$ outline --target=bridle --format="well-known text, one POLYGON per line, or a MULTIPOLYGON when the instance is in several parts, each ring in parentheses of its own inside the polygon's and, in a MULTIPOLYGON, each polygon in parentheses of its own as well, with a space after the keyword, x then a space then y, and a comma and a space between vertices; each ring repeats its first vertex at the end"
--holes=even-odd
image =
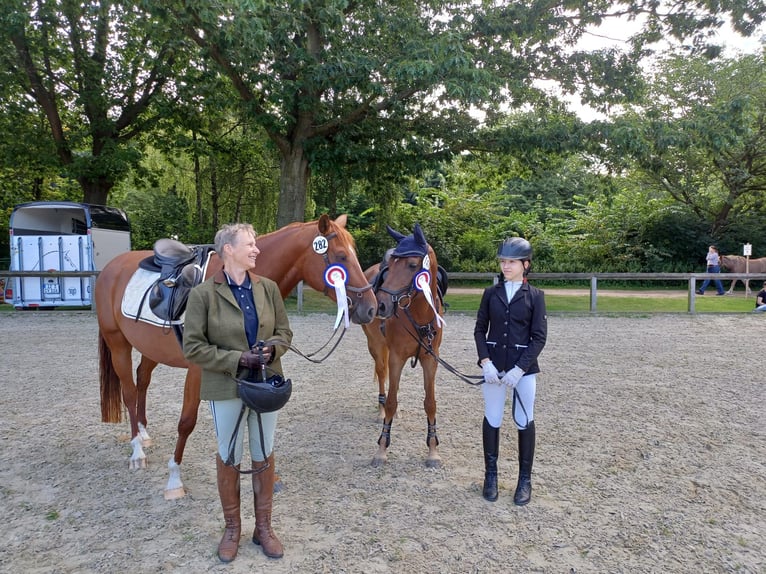
MULTIPOLYGON (((314 363, 320 363, 327 359, 335 350, 344 336, 347 329, 344 324, 339 336, 335 341, 330 349, 320 358, 313 358, 328 346, 339 331, 340 325, 338 325, 333 331, 327 341, 315 351, 310 353, 304 353, 291 344, 286 347, 302 357, 314 363)), ((359 300, 365 292, 373 288, 372 284, 369 283, 362 287, 357 287, 350 285, 344 285, 347 292, 355 293, 359 300)), ((329 248, 321 254, 327 269, 333 265, 328 255, 329 248)), ((330 240, 337 237, 338 233, 334 231, 324 236, 323 236, 329 245, 330 240)), ((349 308, 353 309, 354 305, 354 301, 347 294, 346 298, 349 308)), ((329 293, 330 287, 326 282, 323 293, 326 297, 329 293)))
POLYGON ((390 296, 392 301, 395 305, 394 315, 398 316, 399 308, 403 311, 411 326, 404 325, 404 330, 419 344, 418 353, 411 361, 411 367, 415 367, 419 358, 419 354, 422 349, 433 357, 441 366, 465 382, 473 386, 484 384, 483 376, 467 375, 463 373, 443 359, 435 351, 432 343, 436 334, 435 317, 425 324, 419 324, 412 315, 410 308, 415 297, 422 296, 414 285, 414 281, 397 290, 393 290, 383 287, 383 275, 389 266, 387 264, 379 273, 380 280, 374 288, 376 292, 382 291, 390 296))
MULTIPOLYGON (((362 287, 357 287, 350 285, 345 286, 346 291, 355 294, 357 298, 361 298, 365 292, 373 288, 372 284, 368 283, 362 287)), ((326 268, 333 264, 330 260, 328 255, 329 249, 320 255, 323 257, 326 268)), ((338 237, 338 233, 334 231, 324 236, 329 245, 330 240, 338 237)), ((328 295, 329 291, 329 286, 325 285, 323 292, 324 295, 328 295)), ((351 299, 352 298, 347 296, 348 303, 352 308, 354 303, 351 299)))

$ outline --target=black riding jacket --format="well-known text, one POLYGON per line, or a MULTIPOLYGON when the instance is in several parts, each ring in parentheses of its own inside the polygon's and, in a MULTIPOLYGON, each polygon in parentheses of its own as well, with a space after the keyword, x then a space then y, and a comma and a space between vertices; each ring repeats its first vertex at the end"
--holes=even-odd
POLYGON ((514 295, 511 301, 507 303, 505 287, 502 282, 485 289, 477 315, 474 332, 475 342, 478 354, 479 363, 486 357, 490 358, 498 371, 509 371, 515 366, 520 367, 527 375, 540 372, 537 359, 546 342, 547 336, 547 316, 543 291, 529 284, 525 281, 514 295))

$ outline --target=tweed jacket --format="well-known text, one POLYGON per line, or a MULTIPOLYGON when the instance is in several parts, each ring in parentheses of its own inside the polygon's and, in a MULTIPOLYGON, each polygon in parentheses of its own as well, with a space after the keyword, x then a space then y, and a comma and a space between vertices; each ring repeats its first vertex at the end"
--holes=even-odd
POLYGON ((524 281, 511 300, 507 302, 505 287, 502 281, 496 285, 486 288, 482 297, 475 324, 474 337, 480 363, 483 359, 489 357, 500 372, 506 372, 518 365, 527 375, 540 372, 537 359, 546 342, 547 336, 547 316, 543 291, 524 281))
MULTIPOLYGON (((232 376, 244 376, 244 369, 238 364, 242 352, 248 350, 248 343, 244 325, 244 315, 232 293, 222 270, 191 290, 186 308, 183 341, 183 352, 187 360, 202 367, 202 376, 200 396, 204 400, 222 400, 238 398, 237 385, 232 376)), ((249 272, 259 323, 257 340, 267 340, 273 337, 281 339, 290 344, 293 336, 282 296, 275 281, 249 272)), ((279 345, 274 348, 273 360, 268 369, 283 375, 280 358, 288 349, 279 345)))

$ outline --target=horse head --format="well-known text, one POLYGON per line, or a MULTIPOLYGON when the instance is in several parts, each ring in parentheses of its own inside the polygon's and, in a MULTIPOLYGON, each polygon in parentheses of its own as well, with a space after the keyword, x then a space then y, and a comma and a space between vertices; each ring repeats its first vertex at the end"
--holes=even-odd
POLYGON ((327 295, 335 301, 336 297, 332 282, 334 278, 340 277, 345 283, 350 318, 354 323, 363 324, 371 322, 375 317, 377 302, 372 287, 365 276, 357 257, 354 238, 346 228, 347 216, 343 214, 332 220, 327 214, 323 214, 316 223, 318 233, 312 243, 314 254, 305 265, 313 270, 304 269, 304 276, 311 287, 327 295))
POLYGON ((399 307, 409 309, 418 293, 428 289, 430 296, 430 300, 435 302, 437 295, 437 288, 436 284, 438 268, 435 252, 428 243, 420 226, 416 222, 411 235, 405 235, 387 226, 388 234, 397 241, 397 245, 392 252, 385 271, 385 275, 376 292, 378 317, 384 319, 391 317, 399 307))

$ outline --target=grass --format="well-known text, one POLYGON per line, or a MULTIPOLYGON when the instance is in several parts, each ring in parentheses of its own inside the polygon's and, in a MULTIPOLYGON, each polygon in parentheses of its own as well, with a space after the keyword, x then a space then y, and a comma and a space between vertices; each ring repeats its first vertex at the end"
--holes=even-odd
MULTIPOLYGON (((664 297, 600 296, 597 300, 597 312, 605 314, 666 313, 688 313, 688 301, 686 297, 664 297)), ((695 298, 695 309, 696 313, 751 313, 755 305, 753 297, 731 296, 719 297, 711 294, 695 298)), ((590 313, 590 295, 546 294, 546 306, 549 313, 590 313)), ((475 314, 479 306, 481 295, 470 293, 456 293, 452 294, 448 291, 445 300, 448 306, 447 313, 458 313, 475 314)), ((320 313, 336 314, 336 304, 319 293, 306 289, 304 293, 303 313, 320 313)), ((288 312, 297 312, 297 298, 291 295, 286 301, 288 312)))

